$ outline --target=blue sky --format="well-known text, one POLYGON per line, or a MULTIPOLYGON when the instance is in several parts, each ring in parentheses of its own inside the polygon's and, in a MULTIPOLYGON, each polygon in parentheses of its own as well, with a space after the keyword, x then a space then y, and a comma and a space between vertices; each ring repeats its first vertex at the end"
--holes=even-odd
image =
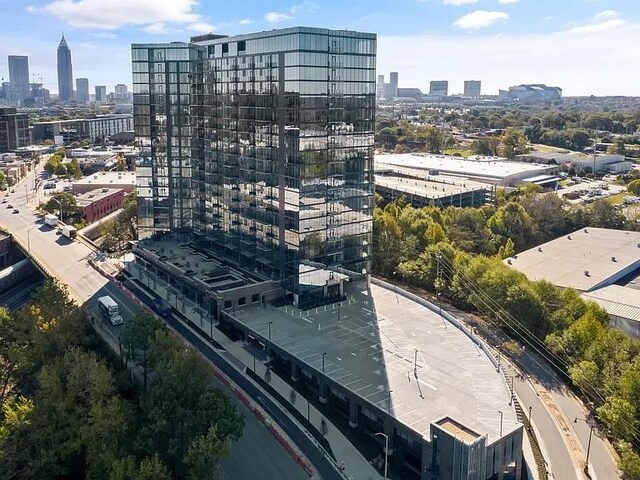
POLYGON ((130 43, 189 39, 190 35, 207 32, 234 34, 298 25, 370 31, 378 34, 378 74, 400 71, 400 87, 418 87, 427 92, 429 80, 449 79, 451 93, 461 92, 464 79, 483 80, 483 93, 496 94, 498 89, 521 83, 545 83, 563 88, 566 95, 640 95, 640 0, 245 0, 0 0, 0 75, 8 79, 6 56, 10 54, 30 55, 30 73, 41 75, 46 87, 56 93, 55 52, 63 30, 73 55, 74 77, 89 77, 91 87, 105 83, 110 91, 116 83, 130 83, 130 43))

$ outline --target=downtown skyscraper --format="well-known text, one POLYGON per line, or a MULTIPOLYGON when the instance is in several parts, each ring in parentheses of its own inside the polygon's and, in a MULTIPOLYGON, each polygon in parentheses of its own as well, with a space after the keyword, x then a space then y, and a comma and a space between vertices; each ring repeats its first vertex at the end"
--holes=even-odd
POLYGON ((8 58, 9 76, 10 84, 20 95, 20 100, 23 101, 28 98, 30 93, 29 69, 28 56, 9 55, 8 58))
POLYGON ((329 270, 359 277, 369 272, 373 205, 373 150, 374 142, 376 38, 375 34, 300 27, 230 37, 209 35, 193 38, 191 43, 133 44, 134 119, 137 141, 144 151, 137 165, 140 237, 158 232, 188 232, 196 244, 242 268, 279 280, 288 291, 312 295, 312 282, 301 285, 300 276, 329 270))
POLYGON ((57 50, 57 69, 58 83, 59 99, 62 101, 68 101, 73 100, 73 78, 71 52, 63 34, 57 50))

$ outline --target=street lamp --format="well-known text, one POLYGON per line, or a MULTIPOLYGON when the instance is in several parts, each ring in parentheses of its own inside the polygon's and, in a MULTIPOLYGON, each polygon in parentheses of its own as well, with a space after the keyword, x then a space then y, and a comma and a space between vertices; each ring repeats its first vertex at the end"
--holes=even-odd
POLYGON ((325 357, 327 353, 325 352, 323 352, 322 355, 322 371, 324 374, 325 370, 325 357))
POLYGON ((502 411, 498 410, 498 411, 500 414, 500 438, 502 438, 503 426, 503 415, 504 415, 502 411))
POLYGON ((59 207, 59 213, 60 211, 59 219, 62 223, 63 221, 63 216, 62 203, 60 199, 58 198, 52 197, 52 199, 56 201, 58 203, 59 207))
POLYGON ((584 468, 585 472, 588 472, 588 468, 590 451, 591 442, 594 429, 594 427, 585 419, 580 418, 576 417, 574 420, 574 423, 578 424, 578 420, 585 422, 590 428, 590 432, 589 436, 587 449, 586 454, 585 466, 584 468))
POLYGON ((384 474, 384 479, 388 478, 387 473, 388 475, 388 437, 385 433, 379 432, 373 434, 376 436, 380 436, 384 437, 385 441, 385 455, 384 474))

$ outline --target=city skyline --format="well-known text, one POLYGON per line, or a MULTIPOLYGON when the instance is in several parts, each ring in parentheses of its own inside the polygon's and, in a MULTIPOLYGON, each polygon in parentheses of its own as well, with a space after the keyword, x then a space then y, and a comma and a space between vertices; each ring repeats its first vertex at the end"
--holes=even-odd
POLYGON ((91 84, 113 86, 119 82, 131 86, 129 44, 180 39, 187 41, 191 35, 212 31, 231 35, 297 25, 321 25, 331 28, 367 31, 378 34, 378 73, 400 72, 399 88, 417 87, 427 92, 430 80, 448 79, 451 93, 462 93, 464 80, 475 78, 483 81, 483 94, 497 94, 499 89, 523 83, 543 83, 562 87, 567 95, 640 95, 640 85, 628 76, 622 76, 611 82, 611 71, 622 64, 638 62, 640 55, 632 38, 640 38, 640 6, 627 0, 569 0, 560 7, 550 0, 408 0, 393 11, 386 11, 384 5, 359 0, 343 5, 331 0, 322 3, 273 1, 266 5, 250 0, 232 6, 215 4, 211 1, 180 0, 176 2, 133 0, 125 8, 118 2, 103 3, 96 0, 37 0, 28 5, 0 0, 0 8, 6 27, 0 35, 0 75, 8 79, 7 55, 29 55, 32 74, 42 75, 44 86, 56 94, 55 48, 63 30, 74 51, 74 74, 91 79, 91 84), (342 15, 332 15, 339 6, 342 15), (460 58, 453 57, 452 52, 460 53, 460 58))

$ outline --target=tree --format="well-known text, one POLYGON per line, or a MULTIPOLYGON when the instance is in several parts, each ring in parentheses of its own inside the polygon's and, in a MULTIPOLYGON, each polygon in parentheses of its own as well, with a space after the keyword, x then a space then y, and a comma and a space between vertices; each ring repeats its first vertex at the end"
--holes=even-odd
POLYGON ((640 180, 637 179, 632 181, 627 185, 627 189, 629 193, 636 196, 640 196, 640 180))
POLYGON ((614 435, 619 438, 630 441, 634 438, 635 432, 638 422, 635 416, 635 407, 628 401, 619 397, 612 396, 607 398, 605 404, 597 408, 597 415, 611 430, 614 435))
POLYGON ((227 439, 219 438, 215 427, 211 427, 205 435, 201 435, 195 438, 189 446, 185 460, 188 470, 187 478, 190 480, 209 480, 211 477, 211 472, 215 471, 220 460, 230 452, 230 443, 227 439))
POLYGON ((624 138, 620 137, 616 138, 612 145, 607 149, 607 153, 621 155, 626 155, 627 152, 624 138))
MULTIPOLYGON (((147 457, 141 461, 136 477, 137 480, 171 480, 172 476, 167 468, 162 462, 157 454, 151 457, 147 457)), ((210 478, 211 476, 211 472, 209 472, 210 478)))
POLYGON ((504 245, 500 246, 498 253, 498 256, 503 259, 505 259, 511 257, 515 254, 515 246, 511 238, 507 238, 507 240, 504 245))
POLYGON ((78 162, 75 158, 71 160, 71 162, 66 165, 67 173, 72 177, 75 179, 82 178, 82 173, 78 162))
POLYGON ((425 138, 427 150, 432 153, 441 153, 441 152, 446 140, 445 136, 443 132, 440 128, 431 126, 432 127, 428 127, 425 133, 425 138))
POLYGON ((487 224, 490 230, 499 237, 495 241, 499 244, 504 244, 508 238, 512 240, 517 250, 523 249, 531 239, 533 232, 533 224, 531 218, 527 213, 522 206, 514 202, 508 202, 497 210, 495 214, 488 220, 487 224))
POLYGON ((74 216, 77 212, 77 203, 75 197, 71 193, 65 192, 54 194, 44 206, 43 209, 49 213, 60 212, 61 217, 68 218, 74 216))
POLYGON ((142 353, 142 359, 138 362, 143 368, 143 387, 145 391, 147 387, 147 377, 149 362, 149 351, 156 333, 164 327, 164 324, 154 316, 146 313, 140 313, 133 320, 126 325, 123 338, 123 342, 128 348, 131 356, 136 357, 139 351, 142 353))
POLYGON ((589 211, 590 217, 589 225, 594 227, 614 229, 624 229, 626 222, 626 218, 622 212, 614 205, 605 198, 594 201, 589 211))
POLYGON ((620 456, 619 467, 623 475, 623 480, 640 480, 640 455, 634 451, 633 446, 629 443, 621 440, 617 445, 620 456))
POLYGON ((513 128, 508 128, 501 138, 501 146, 500 153, 501 155, 510 159, 515 158, 516 155, 527 153, 528 149, 527 144, 527 139, 521 131, 513 128))
POLYGON ((185 349, 166 332, 157 331, 152 347, 152 367, 154 374, 146 392, 142 395, 141 404, 143 424, 139 431, 138 444, 142 451, 149 455, 158 454, 176 476, 183 476, 186 472, 185 456, 192 441, 199 436, 204 435, 214 426, 221 440, 236 441, 241 435, 244 424, 243 417, 237 413, 235 406, 219 391, 209 388, 209 371, 201 358, 190 349, 185 349))
POLYGON ((4 172, 0 172, 0 185, 6 185, 7 181, 7 177, 5 173, 4 172))
POLYGON ((58 164, 55 168, 55 174, 59 176, 65 176, 69 173, 68 172, 66 165, 63 163, 58 163, 58 164))
POLYGON ((14 475, 24 478, 52 478, 59 477, 82 478, 86 468, 87 478, 106 478, 111 464, 118 456, 123 445, 129 421, 126 416, 124 404, 117 394, 113 377, 104 364, 93 355, 76 348, 71 348, 62 356, 42 368, 28 421, 4 442, 2 450, 10 454, 10 458, 2 458, 7 477, 14 475))

